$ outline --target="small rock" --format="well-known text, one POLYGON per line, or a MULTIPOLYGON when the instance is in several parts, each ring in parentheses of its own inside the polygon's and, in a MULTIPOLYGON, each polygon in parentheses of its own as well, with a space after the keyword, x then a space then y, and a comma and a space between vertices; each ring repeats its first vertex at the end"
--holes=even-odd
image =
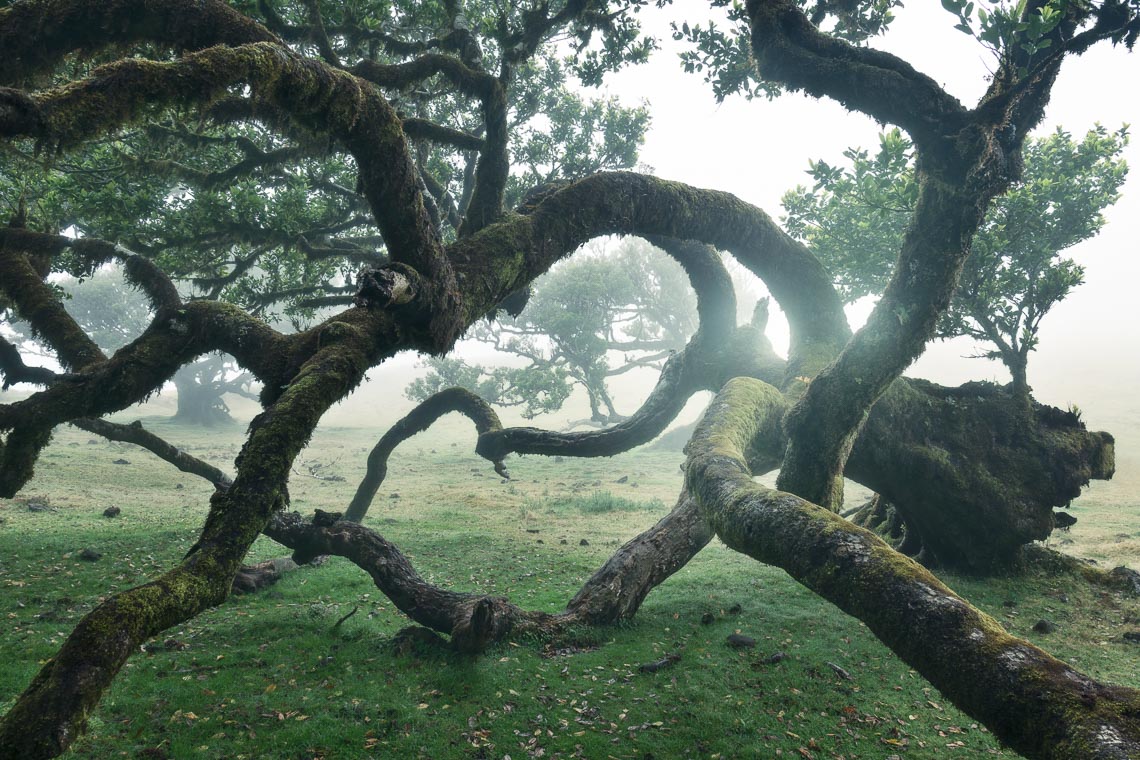
POLYGON ((1140 630, 1136 631, 1132 631, 1126 632, 1122 635, 1123 640, 1132 643, 1140 644, 1140 630))
POLYGON ((564 538, 559 541, 560 545, 564 545, 568 544, 568 543, 567 539, 564 539, 564 538))
POLYGON ((756 643, 756 639, 740 634, 734 633, 729 635, 726 639, 728 646, 732 648, 748 648, 755 647, 756 643))
POLYGON ((394 492, 390 494, 389 499, 393 500, 401 498, 399 493, 395 492, 394 492))
POLYGON ((778 651, 756 662, 754 665, 769 665, 776 664, 787 658, 786 652, 778 651))
POLYGON ((430 451, 431 454, 436 454, 438 453, 436 449, 432 448, 430 451))
POLYGON ((164 641, 163 646, 166 650, 172 651, 188 649, 189 645, 185 642, 170 638, 164 641))
POLYGON ((51 509, 46 502, 31 501, 26 504, 28 512, 47 512, 51 509))
POLYGON ((1044 619, 1039 619, 1034 625, 1032 630, 1037 633, 1042 634, 1048 634, 1053 633, 1056 629, 1056 625, 1051 621, 1044 619))
POLYGON ((97 439, 89 439, 87 442, 88 445, 95 445, 100 443, 101 442, 97 439))
POLYGON ((1127 592, 1130 594, 1140 596, 1140 572, 1124 566, 1119 566, 1109 571, 1109 576, 1127 592))
POLYGON ((85 548, 79 553, 78 557, 83 560, 91 562, 97 561, 102 557, 101 553, 90 548, 85 548))
POLYGON ((1017 606, 1017 602, 1013 600, 1007 599, 1002 602, 1002 606, 1008 608, 1013 608, 1017 606))
POLYGON ((728 614, 736 615, 742 613, 742 606, 738 603, 731 606, 728 610, 728 614))
POLYGON ((579 545, 580 546, 589 546, 589 543, 587 539, 584 538, 580 540, 579 545))
POLYGON ((537 539, 536 542, 538 544, 544 544, 544 540, 540 539, 537 539))
POLYGON ((121 458, 112 461, 113 464, 120 465, 129 465, 131 461, 121 458))
POLYGON ((528 533, 535 534, 540 533, 540 529, 529 529, 530 528, 526 529, 527 534, 528 533))
POLYGON ((113 518, 119 516, 121 512, 121 508, 117 506, 112 506, 107 508, 103 512, 103 516, 109 518, 113 518))
POLYGON ((849 672, 837 664, 830 662, 826 662, 825 664, 834 671, 837 676, 843 680, 851 680, 851 676, 849 672))
POLYGON ((710 612, 706 612, 700 617, 700 622, 705 625, 711 624, 715 619, 714 615, 710 612))
POLYGON ((650 663, 646 663, 639 666, 639 672, 646 673, 655 673, 680 661, 682 657, 678 654, 669 654, 664 658, 650 663))
POLYGON ((627 483, 629 479, 629 475, 624 475, 622 476, 616 480, 614 482, 618 484, 622 484, 627 483))
POLYGON ((182 483, 179 483, 175 486, 175 490, 182 490, 184 489, 184 485, 182 483))

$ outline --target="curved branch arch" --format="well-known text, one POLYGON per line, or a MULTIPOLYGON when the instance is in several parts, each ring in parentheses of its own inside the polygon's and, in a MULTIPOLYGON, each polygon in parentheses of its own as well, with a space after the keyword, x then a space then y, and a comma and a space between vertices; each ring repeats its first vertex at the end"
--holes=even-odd
MULTIPOLYGON (((498 416, 488 403, 480 397, 463 388, 448 388, 435 394, 418 405, 390 428, 377 442, 368 455, 366 472, 345 514, 345 520, 358 523, 362 521, 387 473, 387 462, 391 454, 399 444, 430 427, 441 417, 457 411, 472 420, 479 436, 502 429, 498 416)), ((492 460, 495 472, 507 478, 507 472, 501 458, 492 460)))

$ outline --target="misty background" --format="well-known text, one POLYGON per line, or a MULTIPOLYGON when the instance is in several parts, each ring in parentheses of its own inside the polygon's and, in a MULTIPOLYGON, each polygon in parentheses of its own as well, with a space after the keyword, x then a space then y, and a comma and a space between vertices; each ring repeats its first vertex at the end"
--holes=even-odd
MULTIPOLYGON (((882 126, 861 115, 849 113, 835 102, 791 94, 769 101, 732 97, 719 105, 702 77, 682 72, 667 19, 649 12, 642 21, 662 46, 647 64, 611 75, 602 89, 587 96, 614 95, 628 105, 648 103, 653 120, 641 153, 641 168, 660 177, 731 192, 780 219, 782 194, 795 186, 812 182, 806 174, 809 158, 841 164, 843 151, 852 146, 875 147, 882 126)), ((1140 345, 1131 308, 1137 297, 1140 270, 1136 241, 1140 233, 1140 139, 1134 139, 1123 154, 1133 169, 1116 204, 1106 211, 1107 225, 1099 235, 1065 252, 1085 268, 1085 282, 1050 312, 1041 325, 1039 349, 1030 358, 1029 381, 1037 400, 1064 408, 1078 405, 1090 428, 1107 430, 1117 436, 1117 480, 1095 486, 1140 495, 1140 406, 1135 389, 1140 386, 1140 345)), ((1099 122, 1112 131, 1124 124, 1140 125, 1140 100, 1132 91, 1140 77, 1140 56, 1103 45, 1065 64, 1037 136, 1061 127, 1078 137, 1099 122)), ((929 1, 901 8, 889 33, 871 44, 901 56, 971 106, 983 91, 995 58, 972 38, 954 29, 955 18, 929 1)), ((369 381, 326 415, 322 427, 369 427, 378 435, 415 405, 403 395, 408 382, 425 372, 416 356, 404 354, 369 372, 369 381)), ((972 340, 935 341, 906 374, 953 386, 971 380, 1010 381, 1001 362, 966 357, 978 351, 972 340)), ((631 415, 656 382, 657 372, 642 369, 609 381, 619 412, 631 415)), ((511 410, 501 410, 504 422, 555 428, 589 415, 580 389, 560 412, 528 422, 511 410)), ((121 418, 172 414, 174 389, 170 388, 145 406, 124 411, 121 418)), ((472 341, 463 341, 454 354, 485 365, 511 361, 472 341)), ((787 351, 787 325, 774 305, 767 332, 778 352, 787 351)), ((691 0, 678 0, 670 17, 708 18, 709 5, 691 0)), ((229 403, 239 420, 257 413, 254 402, 234 398, 229 403)), ((848 310, 853 327, 859 327, 873 304, 864 300, 848 310)), ((701 393, 677 422, 693 420, 709 397, 701 393)), ((475 437, 459 422, 454 434, 475 437)), ((0 395, 27 394, 27 386, 0 395)), ((752 299, 765 292, 757 281, 752 299)), ((1135 513, 1138 499, 1131 499, 1129 509, 1135 513)))

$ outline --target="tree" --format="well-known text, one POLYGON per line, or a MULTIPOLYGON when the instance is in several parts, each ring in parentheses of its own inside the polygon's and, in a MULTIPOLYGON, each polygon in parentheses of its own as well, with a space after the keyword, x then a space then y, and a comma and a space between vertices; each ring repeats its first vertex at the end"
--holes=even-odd
MULTIPOLYGON (((138 327, 150 321, 152 315, 145 297, 127 285, 120 270, 98 270, 86 278, 70 278, 62 280, 59 285, 64 292, 67 311, 101 349, 116 351, 134 338, 138 327)), ((222 356, 214 354, 189 364, 178 371, 172 378, 177 394, 176 419, 184 423, 209 426, 234 422, 224 399, 225 394, 233 394, 256 400, 256 396, 250 389, 251 376, 239 370, 222 356)), ((19 332, 20 325, 5 321, 13 330, 13 339, 23 342, 32 338, 19 332)))
MULTIPOLYGON (((229 301, 266 320, 289 322, 295 330, 308 326, 320 311, 351 304, 359 266, 383 258, 383 241, 369 224, 367 206, 354 191, 355 176, 351 158, 328 148, 328 137, 298 127, 283 130, 240 110, 249 104, 230 97, 185 120, 177 111, 143 124, 127 124, 111 139, 90 141, 45 164, 27 145, 13 144, 0 171, 0 199, 23 210, 24 223, 39 229, 113 240, 158 262, 190 297, 229 301)), ((535 38, 510 55, 501 88, 507 128, 497 127, 505 158, 513 156, 502 201, 514 206, 534 184, 559 182, 601 170, 631 168, 649 123, 645 107, 626 107, 611 99, 585 99, 565 81, 574 73, 595 77, 620 61, 618 50, 568 66, 544 40, 535 38)), ((459 69, 407 75, 426 89, 405 88, 394 98, 413 148, 426 202, 445 236, 454 236, 476 195, 476 163, 484 143, 485 121, 461 104, 490 79, 477 82, 459 69)), ((250 397, 250 376, 214 356, 181 369, 173 378, 178 394, 178 420, 205 425, 232 422, 224 397, 227 392, 250 397)), ((326 8, 322 21, 350 36, 335 39, 320 53, 360 60, 359 67, 377 66, 387 56, 408 56, 410 50, 383 52, 377 24, 386 6, 367 3, 358 6, 326 8)), ((316 44, 307 2, 256 6, 275 33, 301 45, 316 44)), ((409 39, 425 35, 449 10, 439 8, 401 20, 409 39)), ((492 24, 493 6, 468 4, 462 23, 492 24)), ((64 256, 53 261, 55 271, 81 277, 87 262, 64 256)), ((441 43, 462 59, 475 53, 457 38, 441 43)), ((634 58, 645 55, 647 44, 629 40, 627 54, 634 58)), ((374 77, 394 75, 371 68, 374 77)))
MULTIPOLYGON (((1016 750, 1033 757, 1120 758, 1140 753, 1140 691, 1098 682, 1005 631, 916 564, 837 515, 845 469, 886 493, 891 488, 1008 511, 1055 499, 1111 469, 1112 439, 1053 409, 1018 410, 1020 434, 1008 437, 993 411, 1014 402, 993 394, 993 407, 963 418, 956 393, 899 379, 932 336, 988 207, 1018 176, 1020 147, 1040 116, 1062 61, 1104 41, 1132 45, 1140 34, 1136 3, 1045 0, 993 8, 976 28, 1001 54, 981 103, 969 109, 903 60, 859 44, 890 3, 753 0, 733 12, 749 33, 746 44, 768 85, 828 97, 906 131, 916 147, 919 193, 893 274, 866 326, 852 335, 838 294, 818 259, 757 209, 729 195, 638 174, 602 172, 533 197, 516 213, 504 209, 510 166, 506 92, 513 75, 551 37, 566 31, 580 45, 579 72, 587 79, 645 53, 633 15, 641 4, 577 2, 491 8, 447 2, 399 7, 345 2, 326 23, 318 3, 288 5, 286 18, 269 4, 231 6, 216 0, 120 1, 25 0, 0 8, 0 136, 20 147, 62 152, 170 112, 213 120, 227 141, 229 123, 251 121, 275 135, 314 134, 341 159, 358 192, 323 191, 363 209, 360 226, 383 238, 385 257, 356 248, 366 269, 354 280, 354 305, 292 335, 278 332, 234 303, 181 299, 160 259, 96 237, 72 238, 19 225, 0 231, 0 290, 58 356, 63 375, 29 368, 9 341, 0 345, 4 379, 37 382, 43 390, 0 407, 0 495, 13 495, 27 482, 55 424, 115 412, 151 394, 181 366, 208 351, 226 351, 263 383, 262 413, 252 422, 231 482, 140 431, 108 428, 217 483, 199 540, 180 563, 147 584, 111 595, 84 618, 2 719, 0 758, 56 756, 72 742, 116 673, 147 638, 224 600, 249 545, 261 531, 292 548, 297 559, 332 552, 350 557, 415 621, 450 634, 457 649, 477 652, 512 631, 552 637, 569 627, 626 619, 652 589, 717 534, 732 548, 775 565, 854 616, 952 700, 1016 750), (688 448, 687 485, 673 513, 616 552, 559 614, 522 610, 502 598, 461 594, 427 584, 398 550, 366 526, 319 511, 312 522, 283 512, 289 469, 326 410, 388 358, 405 349, 444 354, 466 329, 591 238, 618 233, 670 238, 698 296, 699 330, 664 366, 659 384, 636 415, 606 430, 572 434, 500 426, 482 401, 463 390, 433 397, 402 423, 406 432, 448 409, 467 411, 481 431, 477 451, 494 463, 510 451, 604 456, 654 436, 697 389, 720 391, 688 448), (122 259, 127 276, 149 296, 155 316, 134 341, 108 357, 84 334, 45 279, 62 254, 92 264, 122 259), (408 135, 433 127, 392 106, 409 92, 428 101, 441 81, 447 110, 469 102, 482 128, 481 144, 445 132, 475 154, 473 190, 453 241, 444 231, 408 135), (792 326, 789 358, 775 357, 755 324, 737 327, 731 281, 712 247, 730 252, 764 280, 792 326), (1022 478, 1012 452, 1054 469, 1048 483, 1022 478), (978 457, 972 443, 988 433, 1004 456, 978 457), (752 475, 778 466, 780 491, 757 485, 752 475), (76 52, 112 60, 93 69, 70 66, 76 52), (981 499, 1005 475, 1008 488, 981 499), (932 432, 944 437, 938 448, 923 443, 932 432)), ((963 5, 958 23, 971 30, 973 5, 963 5)), ((1020 527, 994 536, 1005 543, 1020 527)))
MULTIPOLYGON (((1002 361, 1012 376, 1014 394, 1028 399, 1027 365, 1029 353, 1037 347, 1039 326, 1045 315, 1083 281, 1084 269, 1061 252, 1097 234, 1104 224, 1103 210, 1116 201, 1128 167, 1120 155, 1127 142, 1127 127, 1112 133, 1099 125, 1078 142, 1060 128, 1049 136, 1027 140, 1022 178, 1005 194, 996 198, 974 238, 955 298, 937 326, 940 339, 968 336, 993 346, 981 356, 1002 361)), ((834 167, 822 161, 812 162, 809 173, 816 182, 811 190, 799 187, 784 196, 788 232, 807 243, 834 275, 845 301, 881 293, 890 278, 893 260, 891 252, 897 249, 918 199, 911 143, 897 129, 881 135, 879 151, 873 156, 861 148, 845 151, 850 168, 834 167)))
POLYGON ((475 325, 468 337, 529 362, 523 367, 483 367, 455 358, 428 358, 429 374, 410 383, 405 395, 419 402, 448 387, 463 387, 498 406, 522 406, 526 419, 561 409, 576 384, 586 391, 593 423, 606 424, 624 419, 615 408, 606 380, 640 367, 658 368, 672 353, 683 348, 697 326, 696 302, 682 267, 641 239, 627 239, 615 250, 575 258, 556 267, 539 280, 522 313, 512 319, 502 316, 475 325), (621 362, 611 367, 612 353, 621 353, 621 362))

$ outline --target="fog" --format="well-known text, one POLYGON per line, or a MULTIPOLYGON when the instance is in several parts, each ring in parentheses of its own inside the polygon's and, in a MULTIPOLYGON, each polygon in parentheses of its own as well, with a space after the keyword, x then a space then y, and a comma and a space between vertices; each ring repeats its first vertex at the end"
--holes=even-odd
MULTIPOLYGON (((839 162, 843 150, 852 145, 875 146, 881 126, 832 102, 793 95, 749 102, 737 96, 719 105, 699 76, 682 73, 665 14, 646 12, 647 29, 661 40, 661 48, 648 64, 613 75, 597 95, 616 95, 628 104, 648 102, 654 119, 641 154, 642 168, 664 178, 729 191, 779 217, 781 194, 808 179, 805 174, 809 158, 839 162)), ((1136 451, 1140 446, 1140 410, 1134 389, 1140 386, 1140 347, 1132 319, 1126 316, 1140 277, 1135 241, 1140 231, 1140 140, 1134 140, 1125 153, 1133 170, 1100 235, 1067 252, 1086 268, 1086 281, 1043 320, 1038 351, 1030 358, 1029 377, 1038 400, 1060 406, 1079 405, 1091 427, 1109 430, 1118 436, 1121 477, 1136 478, 1136 451)), ((1113 130, 1125 123, 1140 124, 1140 98, 1135 97, 1135 82, 1140 80, 1140 57, 1101 44, 1083 57, 1067 61, 1038 134, 1061 126, 1078 136, 1098 122, 1113 130)), ((993 58, 971 38, 953 29, 953 17, 933 2, 908 4, 887 36, 874 44, 904 57, 969 105, 984 89, 993 58)), ((374 426, 378 434, 413 406, 402 390, 419 371, 415 356, 403 355, 369 372, 370 381, 326 416, 325 426, 374 426)), ((934 343, 908 373, 950 385, 972 380, 1009 381, 1001 363, 965 357, 977 351, 969 340, 934 343)), ((620 412, 630 414, 656 381, 655 373, 646 371, 624 376, 615 386, 614 396, 620 412)), ((584 415, 585 403, 578 392, 562 412, 536 421, 553 428, 584 415)), ((682 0, 672 5, 667 17, 697 19, 708 15, 708 4, 682 0)), ((769 322, 769 335, 779 351, 787 350, 787 327, 777 311, 769 322)), ((468 341, 460 344, 458 354, 472 361, 495 362, 485 347, 468 341)), ((160 413, 171 404, 169 391, 140 413, 160 413)), ((870 309, 866 303, 849 310, 853 328, 859 326, 870 309)), ((234 404, 239 415, 253 415, 252 405, 234 404)), ((695 401, 682 419, 693 418, 701 404, 695 401)), ((508 410, 505 421, 520 421, 508 410)))
MULTIPOLYGON (((790 94, 772 101, 732 98, 718 105, 701 77, 681 72, 666 20, 646 13, 662 46, 649 63, 610 77, 601 94, 616 95, 627 103, 648 102, 654 119, 640 157, 646 170, 662 177, 732 192, 779 218, 781 194, 806 180, 808 159, 840 160, 842 151, 852 145, 875 146, 881 126, 861 115, 849 113, 834 102, 790 94)), ((1131 319, 1123 318, 1140 278, 1135 242, 1140 231, 1140 140, 1133 140, 1124 153, 1133 169, 1117 204, 1106 212, 1108 223, 1100 235, 1067 252, 1086 268, 1086 282, 1052 310, 1042 323, 1039 348, 1029 361, 1030 382, 1039 400, 1063 407, 1078 404, 1091 426, 1113 431, 1121 440, 1121 460, 1130 460, 1129 439, 1140 445, 1140 411, 1134 391, 1140 384, 1140 346, 1131 319)), ((1140 56, 1102 45, 1066 63, 1038 134, 1061 127, 1078 136, 1099 122, 1112 130, 1125 123, 1140 124, 1140 98, 1135 97, 1132 83, 1140 80, 1140 56)), ((915 3, 902 10, 890 33, 875 44, 907 59, 969 105, 984 91, 992 56, 966 35, 953 29, 953 18, 936 3, 915 3)), ((360 424, 372 418, 380 425, 390 416, 411 408, 411 402, 395 398, 415 371, 412 357, 404 357, 372 372, 373 382, 330 414, 328 424, 360 424)), ((969 339, 933 343, 907 374, 954 385, 970 380, 1009 381, 1001 362, 965 358, 977 350, 969 339)), ((636 384, 623 382, 614 394, 621 412, 630 413, 656 380, 649 372, 639 374, 636 384)), ((707 3, 677 2, 670 16, 695 19, 708 14, 707 3)), ((777 312, 770 321, 769 335, 779 350, 787 349, 787 327, 777 312)), ((554 426, 581 415, 581 400, 565 412, 537 422, 554 426)), ((458 352, 472 360, 493 360, 480 345, 463 343, 458 352)), ((853 328, 865 320, 869 305, 849 310, 853 328)))

